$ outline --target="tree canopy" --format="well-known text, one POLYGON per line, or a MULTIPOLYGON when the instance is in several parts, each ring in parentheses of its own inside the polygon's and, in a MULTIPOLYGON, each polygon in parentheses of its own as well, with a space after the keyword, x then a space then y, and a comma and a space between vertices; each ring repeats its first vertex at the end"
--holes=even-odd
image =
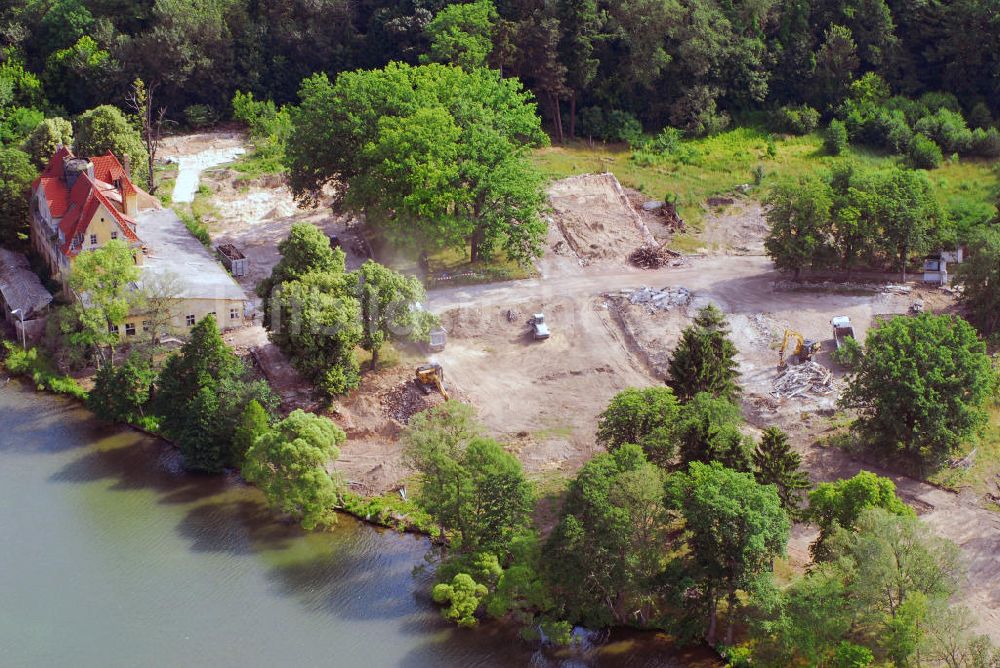
POLYGON ((473 262, 501 248, 512 258, 526 261, 538 255, 545 226, 538 213, 543 200, 540 177, 528 163, 524 151, 547 141, 532 103, 518 82, 482 68, 471 71, 437 64, 414 67, 394 62, 383 69, 342 73, 333 84, 324 74, 303 81, 300 105, 292 111, 293 128, 286 151, 291 186, 298 197, 309 201, 326 184, 336 180, 347 184, 345 203, 366 212, 368 219, 392 239, 426 249, 468 245, 473 262))
POLYGON ((339 447, 346 439, 344 432, 329 419, 297 409, 270 430, 259 436, 247 451, 243 471, 243 476, 261 488, 272 507, 293 517, 306 529, 313 529, 320 525, 330 525, 336 523, 335 509, 340 505, 343 483, 328 471, 328 467, 339 455, 339 447))
POLYGON ((0 147, 0 243, 9 248, 18 248, 26 246, 30 216, 29 207, 29 196, 31 184, 37 174, 28 154, 17 149, 0 147))
POLYGON ((610 450, 629 443, 642 447, 648 459, 661 466, 668 464, 676 450, 674 430, 680 409, 672 390, 667 387, 629 388, 615 395, 607 408, 599 417, 596 438, 610 450))
POLYGON ((109 105, 102 105, 82 113, 77 122, 74 145, 74 151, 77 155, 89 157, 102 155, 110 151, 122 162, 127 155, 131 165, 131 180, 143 189, 149 186, 144 168, 148 162, 148 154, 139 131, 133 127, 123 113, 116 107, 109 105))
POLYGON ((705 392, 717 397, 733 400, 740 394, 738 364, 735 359, 737 351, 729 336, 729 328, 724 315, 715 305, 710 304, 700 310, 691 325, 684 330, 669 362, 667 383, 682 402, 688 401, 699 393, 705 392))
POLYGON ((888 455, 902 455, 921 467, 936 468, 985 421, 983 403, 994 388, 994 373, 984 345, 971 325, 958 317, 922 314, 916 317, 897 317, 868 333, 863 355, 856 369, 851 383, 842 398, 843 403, 858 410, 857 431, 873 449, 888 455))

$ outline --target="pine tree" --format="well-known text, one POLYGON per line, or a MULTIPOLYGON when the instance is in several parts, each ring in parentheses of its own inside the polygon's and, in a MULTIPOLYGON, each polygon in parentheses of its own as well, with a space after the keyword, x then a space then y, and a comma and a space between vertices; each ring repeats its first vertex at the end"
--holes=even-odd
POLYGON ((253 399, 247 405, 241 417, 240 422, 234 431, 230 456, 230 460, 234 465, 242 467, 248 450, 260 436, 268 432, 270 428, 270 417, 267 412, 257 400, 253 399))
POLYGON ((775 484, 783 506, 793 518, 801 514, 799 491, 808 488, 810 484, 808 474, 800 470, 801 456, 790 447, 787 435, 779 427, 767 427, 752 457, 756 468, 755 477, 760 484, 775 484))
POLYGON ((739 375, 738 365, 735 359, 736 347, 729 338, 729 330, 723 313, 716 307, 710 304, 699 311, 692 325, 686 328, 669 364, 668 371, 669 378, 667 383, 682 402, 687 402, 700 392, 707 392, 717 397, 735 400, 742 391, 736 381, 739 375))
POLYGON ((225 464, 224 442, 217 437, 216 423, 219 405, 218 399, 213 388, 203 386, 185 407, 186 419, 176 439, 183 458, 185 469, 213 473, 221 471, 225 464))

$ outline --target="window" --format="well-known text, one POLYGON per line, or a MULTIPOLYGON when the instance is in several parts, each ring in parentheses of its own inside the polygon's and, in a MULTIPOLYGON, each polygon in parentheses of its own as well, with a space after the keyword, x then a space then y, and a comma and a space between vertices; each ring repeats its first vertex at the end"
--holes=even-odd
POLYGON ((239 315, 238 309, 236 308, 230 308, 230 319, 238 319, 239 315))
POLYGON ((136 327, 135 323, 125 323, 125 334, 128 336, 134 336, 136 333, 136 327))
POLYGON ((216 312, 214 311, 212 311, 206 314, 209 315, 213 317, 213 318, 216 317, 216 312))
POLYGON ((110 237, 113 241, 114 240, 118 238, 118 232, 116 231, 112 231, 110 235, 110 237))
POLYGON ((147 320, 143 320, 145 321, 142 321, 142 328, 143 332, 149 332, 150 330, 151 325, 151 321, 147 320))
POLYGON ((119 332, 119 326, 115 324, 113 324, 109 326, 109 332, 114 334, 118 334, 119 332))
POLYGON ((186 324, 189 328, 190 327, 195 325, 196 319, 194 314, 188 314, 186 317, 186 324))
POLYGON ((91 234, 90 237, 90 244, 92 245, 96 245, 97 243, 97 235, 95 234, 91 234))

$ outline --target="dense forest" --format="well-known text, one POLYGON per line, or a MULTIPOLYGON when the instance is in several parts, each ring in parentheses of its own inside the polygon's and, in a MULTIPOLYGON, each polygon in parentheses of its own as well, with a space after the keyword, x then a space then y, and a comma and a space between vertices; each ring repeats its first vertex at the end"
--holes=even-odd
MULTIPOLYGON (((0 8, 0 137, 8 143, 30 130, 40 114, 73 116, 104 102, 122 103, 131 82, 139 76, 151 87, 170 118, 193 125, 229 117, 234 92, 247 91, 280 104, 295 101, 300 82, 310 74, 380 67, 391 61, 417 63, 457 48, 524 82, 536 95, 547 126, 556 138, 577 134, 615 138, 636 119, 652 132, 667 124, 695 134, 713 131, 752 111, 805 104, 827 117, 840 108, 854 80, 871 71, 888 84, 891 94, 916 99, 926 94, 925 107, 962 112, 972 127, 987 127, 1000 111, 1000 15, 990 0, 747 0, 503 0, 454 5, 442 0, 293 0, 273 4, 256 0, 13 0, 0 8)), ((892 104, 912 121, 918 109, 892 104)))

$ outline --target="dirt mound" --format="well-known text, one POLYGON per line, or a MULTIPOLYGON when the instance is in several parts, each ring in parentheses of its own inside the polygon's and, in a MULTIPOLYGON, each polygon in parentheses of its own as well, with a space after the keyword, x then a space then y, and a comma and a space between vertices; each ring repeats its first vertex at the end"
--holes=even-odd
POLYGON ((407 424, 413 415, 429 408, 437 403, 441 395, 426 395, 418 389, 412 381, 405 381, 392 388, 379 394, 378 398, 381 403, 382 409, 384 415, 403 424, 407 424))
POLYGON ((553 221, 569 245, 579 258, 587 262, 615 260, 624 261, 627 255, 638 246, 657 245, 652 235, 630 202, 618 180, 611 173, 579 175, 555 182, 549 187, 549 198, 554 212, 553 221))

